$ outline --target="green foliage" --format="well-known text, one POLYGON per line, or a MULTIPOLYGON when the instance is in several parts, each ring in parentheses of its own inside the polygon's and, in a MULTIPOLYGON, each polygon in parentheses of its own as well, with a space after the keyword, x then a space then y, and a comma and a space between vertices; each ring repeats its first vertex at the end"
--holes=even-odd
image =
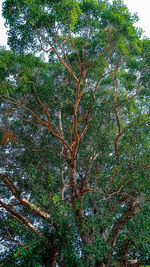
POLYGON ((137 258, 141 264, 148 264, 150 255, 149 244, 149 189, 150 183, 149 178, 148 101, 150 82, 149 76, 150 70, 150 42, 148 38, 141 40, 140 32, 133 26, 137 19, 136 15, 132 16, 123 1, 117 0, 111 4, 107 1, 95 0, 85 0, 81 1, 69 0, 36 0, 6 0, 3 4, 3 13, 8 27, 10 51, 0 48, 0 118, 1 122, 0 131, 0 140, 2 163, 0 170, 1 185, 0 190, 3 216, 0 222, 0 233, 4 250, 0 260, 1 266, 48 266, 57 263, 61 266, 94 267, 104 265, 115 267, 137 258))

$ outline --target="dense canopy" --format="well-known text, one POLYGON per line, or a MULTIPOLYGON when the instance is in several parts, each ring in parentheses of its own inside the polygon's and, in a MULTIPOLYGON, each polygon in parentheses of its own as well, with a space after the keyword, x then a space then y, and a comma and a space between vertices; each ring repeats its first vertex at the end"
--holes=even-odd
POLYGON ((130 266, 135 263, 139 266, 150 264, 150 240, 148 235, 150 227, 150 216, 149 195, 150 181, 148 175, 149 165, 148 148, 149 144, 148 131, 148 114, 150 79, 150 38, 141 39, 141 30, 135 28, 134 24, 138 19, 136 15, 131 15, 126 5, 120 0, 114 0, 112 4, 105 0, 5 0, 3 4, 3 13, 8 29, 8 43, 11 49, 0 48, 0 155, 1 159, 0 172, 0 247, 1 251, 0 266, 20 266, 101 267, 130 266))

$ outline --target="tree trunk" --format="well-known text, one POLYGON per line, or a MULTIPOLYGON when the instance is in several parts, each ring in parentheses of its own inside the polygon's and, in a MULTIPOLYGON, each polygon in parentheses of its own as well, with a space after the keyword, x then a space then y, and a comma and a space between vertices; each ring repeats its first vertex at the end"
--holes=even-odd
POLYGON ((47 267, 56 267, 56 261, 57 251, 55 250, 51 250, 49 253, 49 255, 48 259, 46 259, 45 263, 44 261, 44 266, 47 267))
POLYGON ((97 260, 94 266, 95 267, 106 267, 104 266, 106 265, 101 262, 97 260))
POLYGON ((50 239, 50 243, 47 247, 47 249, 44 259, 43 258, 44 267, 56 267, 56 260, 58 253, 58 252, 54 244, 54 237, 52 233, 50 239))
POLYGON ((82 211, 82 206, 79 207, 77 204, 77 201, 79 201, 81 205, 81 197, 79 192, 78 191, 76 181, 76 161, 74 161, 74 164, 69 164, 69 181, 70 191, 72 206, 74 210, 74 214, 76 221, 79 232, 82 240, 84 244, 88 244, 89 242, 89 236, 85 230, 83 231, 84 220, 83 209, 82 211))

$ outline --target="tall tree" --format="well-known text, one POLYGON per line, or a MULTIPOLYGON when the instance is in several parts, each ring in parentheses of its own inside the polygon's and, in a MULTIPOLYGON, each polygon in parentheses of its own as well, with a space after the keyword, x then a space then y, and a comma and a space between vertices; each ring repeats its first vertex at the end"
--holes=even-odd
POLYGON ((113 1, 113 5, 107 1, 85 0, 81 1, 69 0, 58 1, 38 0, 6 0, 3 5, 3 12, 8 28, 10 52, 1 47, 0 56, 1 129, 1 153, 2 163, 0 171, 1 183, 1 196, 0 204, 2 208, 1 229, 1 242, 5 247, 1 262, 3 266, 56 266, 56 262, 61 266, 126 266, 134 261, 138 264, 147 264, 150 258, 149 241, 147 233, 149 225, 149 219, 148 194, 149 190, 148 167, 148 91, 150 84, 149 74, 150 70, 150 39, 141 40, 141 32, 133 26, 138 17, 132 16, 122 1, 113 1), (39 57, 34 55, 37 52, 41 53, 39 57), (48 55, 44 61, 44 54, 48 55))

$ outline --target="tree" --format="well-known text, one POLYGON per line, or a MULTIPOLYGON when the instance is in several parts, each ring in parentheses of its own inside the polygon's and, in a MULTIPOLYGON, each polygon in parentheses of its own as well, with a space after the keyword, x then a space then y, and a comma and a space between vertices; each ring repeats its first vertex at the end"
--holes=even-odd
POLYGON ((26 0, 6 0, 3 5, 3 14, 5 18, 9 36, 8 42, 12 50, 8 51, 1 47, 0 53, 1 128, 1 196, 0 204, 2 208, 1 229, 1 242, 5 247, 4 254, 1 260, 2 266, 56 266, 56 262, 60 266, 126 266, 137 260, 137 265, 149 263, 150 254, 148 234, 149 219, 148 140, 148 91, 150 84, 149 76, 150 66, 150 39, 141 40, 141 32, 133 26, 138 17, 132 16, 122 1, 113 1, 113 5, 106 1, 85 0, 81 1, 69 0, 58 1, 26 0), (48 55, 45 62, 43 58, 44 53, 48 55), (42 53, 40 57, 35 55, 36 52, 42 53))

